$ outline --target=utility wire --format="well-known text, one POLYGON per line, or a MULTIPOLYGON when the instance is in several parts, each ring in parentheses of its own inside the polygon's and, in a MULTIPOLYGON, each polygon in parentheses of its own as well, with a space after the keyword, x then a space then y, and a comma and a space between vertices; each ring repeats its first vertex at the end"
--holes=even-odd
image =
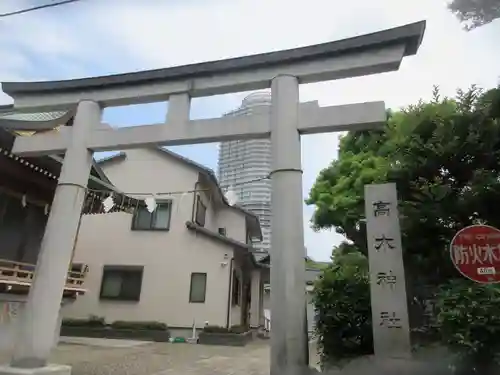
MULTIPOLYGON (((211 191, 208 189, 197 189, 181 191, 158 192, 140 193, 136 193, 117 191, 115 192, 106 190, 92 189, 87 188, 87 193, 91 198, 90 207, 94 207, 96 200, 103 204, 105 212, 110 212, 117 207, 122 210, 126 207, 137 209, 142 196, 157 198, 164 196, 172 197, 176 195, 181 195, 181 200, 185 195, 194 193, 211 191), (110 207, 106 208, 107 202, 105 201, 116 194, 121 195, 123 198, 120 203, 115 203, 113 199, 110 207), (126 203, 125 198, 129 199, 128 206, 126 203), (136 207, 129 207, 131 202, 136 207)), ((231 185, 231 187, 244 185, 269 179, 270 175, 269 175, 251 180, 249 180, 231 185)), ((45 211, 47 214, 49 210, 48 205, 45 205, 45 211)), ((150 212, 154 212, 155 208, 153 208, 150 212)))
POLYGON ((19 10, 6 13, 0 14, 0 18, 22 14, 38 10, 67 4, 76 2, 81 0, 63 0, 65 1, 61 1, 42 5, 29 8, 21 9, 19 10))
MULTIPOLYGON (((211 189, 194 189, 192 190, 179 191, 159 192, 150 192, 146 193, 142 192, 139 193, 135 192, 124 192, 120 191, 115 193, 122 194, 128 196, 147 196, 156 195, 160 196, 165 195, 178 195, 206 191, 211 189)), ((262 177, 237 183, 227 186, 220 186, 221 189, 224 190, 239 186, 245 185, 265 180, 269 179, 271 177, 268 175, 262 177)), ((93 189, 87 188, 87 192, 98 193, 110 193, 109 190, 93 189)))
MULTIPOLYGON (((96 199, 99 201, 103 202, 105 197, 115 196, 115 194, 123 196, 124 200, 115 207, 124 207, 126 198, 129 198, 129 203, 133 200, 135 200, 135 210, 142 197, 158 197, 167 196, 171 197, 179 195, 186 196, 184 195, 202 192, 207 192, 212 189, 199 189, 175 191, 163 192, 135 193, 119 191, 113 191, 97 189, 86 188, 87 193, 93 198, 89 206, 93 206, 96 199)), ((46 216, 49 211, 49 204, 31 199, 28 202, 26 195, 15 194, 9 193, 9 195, 14 195, 22 201, 23 207, 25 207, 27 203, 33 204, 37 206, 44 207, 46 216)), ((233 184, 228 187, 221 187, 222 190, 228 189, 237 186, 239 186, 270 179, 270 175, 233 184)))

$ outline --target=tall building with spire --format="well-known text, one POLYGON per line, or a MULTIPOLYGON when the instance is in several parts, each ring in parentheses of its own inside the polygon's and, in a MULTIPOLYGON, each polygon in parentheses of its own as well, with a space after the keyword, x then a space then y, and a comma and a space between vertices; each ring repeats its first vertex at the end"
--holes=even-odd
MULTIPOLYGON (((259 218, 261 225, 263 237, 263 241, 255 246, 260 250, 266 252, 270 252, 271 226, 271 181, 267 178, 271 170, 271 145, 269 139, 257 139, 253 140, 241 140, 222 142, 219 147, 218 172, 218 178, 221 185, 229 187, 235 194, 237 198, 237 204, 256 214, 259 218)), ((226 116, 243 116, 270 110, 271 92, 256 92, 244 98, 239 108, 226 114, 226 116)))

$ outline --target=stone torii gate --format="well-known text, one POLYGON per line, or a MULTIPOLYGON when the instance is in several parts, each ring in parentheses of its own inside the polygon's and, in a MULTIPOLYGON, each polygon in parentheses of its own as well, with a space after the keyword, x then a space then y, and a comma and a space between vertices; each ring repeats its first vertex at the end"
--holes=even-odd
POLYGON ((73 126, 54 132, 16 139, 12 152, 22 156, 33 156, 65 153, 64 161, 42 244, 33 285, 30 291, 13 357, 9 366, 0 368, 0 374, 70 374, 70 367, 46 364, 52 347, 65 279, 84 198, 93 152, 156 146, 170 146, 255 138, 272 138, 272 224, 271 307, 272 311, 271 358, 271 375, 301 375, 307 372, 306 334, 302 328, 305 317, 304 244, 302 202, 302 180, 300 135, 317 133, 367 129, 382 125, 386 119, 384 102, 375 102, 326 107, 319 107, 317 102, 299 103, 299 84, 338 79, 397 70, 404 56, 416 54, 424 33, 425 21, 383 31, 328 43, 258 55, 135 73, 54 82, 3 83, 2 90, 13 98, 16 111, 76 110, 73 126), (189 120, 190 98, 268 88, 272 91, 271 113, 258 113, 241 117, 226 117, 202 120, 189 120), (168 101, 169 105, 166 123, 111 129, 100 126, 103 107, 162 101, 168 101))

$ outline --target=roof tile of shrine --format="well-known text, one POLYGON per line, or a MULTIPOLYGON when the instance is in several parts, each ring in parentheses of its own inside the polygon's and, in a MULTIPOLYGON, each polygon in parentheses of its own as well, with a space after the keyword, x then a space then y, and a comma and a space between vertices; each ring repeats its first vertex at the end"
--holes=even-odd
MULTIPOLYGON (((73 116, 73 111, 67 111, 39 112, 26 113, 15 111, 13 105, 2 105, 0 108, 0 153, 16 160, 20 163, 37 169, 41 173, 45 173, 51 178, 56 179, 63 162, 63 155, 55 155, 35 157, 27 157, 23 158, 12 154, 11 149, 16 136, 31 136, 39 131, 56 130, 60 126, 70 124, 73 116)), ((117 207, 126 208, 137 206, 138 199, 127 196, 115 188, 94 160, 88 183, 88 188, 110 193, 114 191, 114 198, 117 202, 117 207)), ((97 209, 102 211, 102 207, 97 209)))
POLYGON ((65 115, 68 112, 66 111, 38 112, 39 113, 20 113, 13 110, 9 110, 11 111, 0 112, 0 119, 3 120, 29 121, 47 121, 56 120, 65 115))
POLYGON ((62 111, 40 112, 36 112, 28 113, 16 111, 13 105, 4 105, 0 107, 0 128, 10 129, 16 131, 40 131, 54 129, 69 122, 73 115, 73 111, 62 111))

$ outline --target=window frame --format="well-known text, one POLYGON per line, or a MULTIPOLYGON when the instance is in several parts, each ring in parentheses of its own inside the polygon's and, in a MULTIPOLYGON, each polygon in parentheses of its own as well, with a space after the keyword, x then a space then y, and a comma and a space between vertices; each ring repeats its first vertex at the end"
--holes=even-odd
POLYGON ((133 231, 169 231, 171 226, 172 208, 172 200, 161 200, 156 202, 157 206, 155 210, 151 213, 150 225, 148 228, 140 227, 138 226, 138 222, 139 210, 141 209, 145 210, 149 213, 146 206, 142 204, 138 206, 134 213, 132 218, 131 229, 133 231), (167 227, 156 227, 154 226, 157 219, 158 209, 162 206, 168 206, 168 223, 167 227))
POLYGON ((207 208, 205 204, 203 202, 200 195, 197 195, 195 213, 195 217, 194 219, 196 224, 202 227, 204 227, 206 223, 207 208), (203 221, 202 223, 199 219, 200 206, 203 207, 204 213, 203 217, 203 221))
POLYGON ((208 280, 207 273, 199 272, 192 272, 191 275, 190 280, 189 299, 189 303, 206 303, 207 283, 208 280), (194 300, 193 297, 193 280, 195 276, 201 276, 199 275, 204 276, 205 281, 204 286, 203 300, 194 300))
POLYGON ((102 270, 101 283, 99 295, 99 301, 112 301, 135 302, 139 302, 142 292, 142 285, 144 274, 144 266, 115 265, 104 265, 102 270), (122 280, 127 273, 136 273, 140 275, 138 285, 138 296, 124 296, 120 294, 119 296, 109 296, 103 295, 105 281, 107 274, 109 275, 111 273, 118 273, 122 278, 122 280))

